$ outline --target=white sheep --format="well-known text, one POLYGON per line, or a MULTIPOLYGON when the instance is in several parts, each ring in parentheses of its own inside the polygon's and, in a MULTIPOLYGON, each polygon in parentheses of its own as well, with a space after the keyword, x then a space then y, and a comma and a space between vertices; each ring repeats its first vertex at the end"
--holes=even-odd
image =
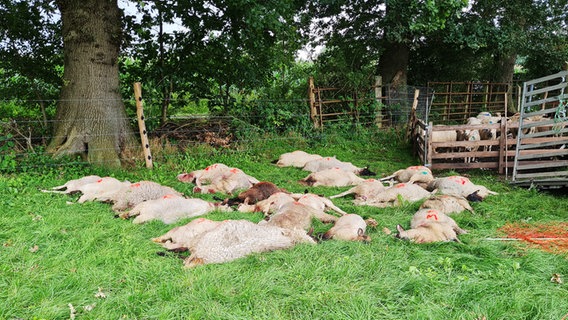
POLYGON ((356 199, 360 199, 364 200, 368 199, 373 198, 378 194, 386 190, 386 188, 381 180, 373 179, 368 179, 355 186, 344 192, 328 197, 331 199, 342 197, 352 194, 354 194, 356 199))
POLYGON ((361 168, 354 165, 350 162, 344 162, 339 160, 335 157, 325 157, 320 159, 312 160, 308 162, 304 165, 303 170, 308 171, 312 173, 334 168, 339 168, 345 171, 351 172, 357 175, 361 175, 366 176, 374 175, 376 174, 368 170, 368 168, 361 168))
POLYGON ((315 218, 325 223, 335 222, 338 218, 334 216, 324 213, 323 211, 317 210, 307 205, 302 204, 298 202, 285 203, 277 212, 276 212, 266 220, 260 221, 258 225, 269 225, 289 229, 299 229, 308 230, 311 226, 312 219, 315 218))
MULTIPOLYGON (((468 152, 476 152, 479 148, 479 142, 481 139, 480 130, 476 129, 467 129, 458 131, 458 140, 463 141, 472 142, 463 148, 468 152)), ((467 124, 477 125, 479 120, 476 118, 469 118, 467 124)), ((472 157, 465 157, 464 160, 465 163, 470 163, 476 158, 472 157)))
MULTIPOLYGON (((431 142, 434 143, 457 142, 458 138, 458 134, 456 130, 441 130, 439 131, 432 131, 431 138, 431 142)), ((438 152, 438 148, 434 148, 434 152, 438 152)), ((439 125, 434 126, 437 127, 441 125, 439 125)), ((447 149, 452 149, 451 147, 447 149)))
POLYGON ((481 201, 489 195, 496 195, 497 193, 492 191, 481 185, 476 185, 467 178, 462 176, 448 176, 450 177, 437 178, 428 185, 428 190, 436 190, 440 193, 465 197, 467 199, 471 201, 481 201))
POLYGON ((184 260, 184 267, 192 267, 204 264, 228 262, 255 253, 286 249, 291 248, 297 244, 303 243, 312 244, 316 243, 305 231, 296 229, 292 230, 266 225, 258 225, 246 220, 228 220, 223 222, 215 228, 203 234, 191 244, 189 248, 191 255, 184 260))
POLYGON ((410 225, 413 230, 421 226, 433 223, 438 223, 447 224, 452 227, 456 234, 464 234, 468 232, 460 228, 454 220, 447 215, 442 212, 435 209, 426 208, 419 210, 414 214, 410 225))
POLYGON ((472 212, 473 212, 473 209, 467 200, 467 199, 461 196, 451 195, 445 195, 436 195, 426 200, 420 207, 421 209, 428 208, 439 210, 445 214, 458 213, 466 210, 472 212))
POLYGON ((323 186, 340 187, 357 185, 365 181, 365 179, 359 177, 352 172, 348 171, 338 168, 332 168, 317 172, 313 172, 303 179, 299 181, 302 184, 315 187, 318 186, 323 186))
POLYGON ((296 197, 297 202, 302 204, 307 205, 317 210, 322 212, 330 210, 334 211, 341 215, 346 215, 347 213, 335 205, 333 203, 330 199, 311 193, 300 194, 302 195, 296 194, 291 196, 296 197))
POLYGON ((360 216, 356 214, 346 214, 338 219, 335 223, 333 227, 328 230, 323 236, 323 239, 332 239, 350 241, 359 241, 370 242, 371 238, 365 234, 367 224, 364 219, 360 216))
POLYGON ((159 243, 168 250, 177 251, 185 251, 189 250, 189 247, 193 246, 196 240, 205 233, 212 230, 221 224, 221 221, 214 221, 204 218, 198 218, 193 220, 185 225, 176 227, 159 237, 153 238, 152 241, 159 243))
MULTIPOLYGON (((501 120, 501 114, 497 112, 497 116, 493 116, 488 112, 482 112, 477 115, 476 119, 482 124, 498 124, 501 120)), ((497 129, 480 129, 480 134, 481 140, 497 140, 497 129)), ((489 145, 484 147, 484 151, 491 151, 492 147, 493 146, 489 145)))
POLYGON ((182 194, 170 187, 164 186, 152 181, 140 181, 140 182, 131 184, 128 186, 121 189, 110 197, 113 204, 112 208, 116 213, 133 207, 140 203, 148 200, 157 199, 167 195, 175 195, 182 196, 182 194))
POLYGON ((260 182, 257 179, 246 174, 241 170, 237 168, 229 168, 229 170, 218 172, 211 180, 207 180, 208 184, 204 185, 204 180, 200 179, 202 184, 200 185, 196 185, 193 190, 194 193, 219 193, 233 194, 238 191, 245 190, 251 188, 255 184, 260 182))
POLYGON ((198 186, 211 183, 211 181, 221 175, 226 171, 230 170, 230 167, 222 163, 216 163, 211 165, 210 165, 203 169, 193 171, 189 173, 183 173, 178 175, 177 178, 179 181, 187 183, 194 183, 198 186))
POLYGON ((384 181, 393 179, 399 182, 406 183, 428 183, 435 179, 434 178, 432 173, 430 169, 424 166, 411 166, 404 169, 399 170, 395 172, 391 175, 380 179, 380 181, 384 181))
POLYGON ((121 181, 115 178, 111 177, 103 177, 95 182, 81 186, 79 190, 82 194, 77 201, 79 203, 83 203, 88 201, 111 202, 113 197, 121 190, 131 185, 130 181, 121 181))
POLYGON ((428 197, 432 194, 418 185, 407 183, 400 183, 388 188, 384 192, 380 193, 374 197, 365 200, 359 199, 355 199, 354 202, 357 205, 368 205, 382 208, 386 207, 400 205, 399 200, 402 200, 410 202, 414 202, 428 197))
POLYGON ((80 192, 79 188, 87 184, 96 182, 102 178, 96 175, 90 175, 78 179, 68 180, 64 185, 54 187, 49 190, 41 190, 42 192, 57 193, 71 194, 73 193, 80 192))
POLYGON ((223 205, 206 201, 202 199, 194 198, 185 198, 178 195, 166 195, 160 198, 149 200, 138 204, 130 211, 119 216, 125 219, 135 217, 132 223, 139 224, 154 220, 159 220, 166 224, 171 224, 185 218, 189 218, 203 215, 216 210, 225 212, 232 211, 228 206, 223 205))
POLYGON ((300 168, 304 167, 307 162, 314 160, 323 158, 322 156, 315 154, 310 154, 306 152, 299 150, 291 152, 282 154, 277 161, 276 165, 280 167, 295 167, 300 168))
POLYGON ((443 242, 452 241, 459 242, 456 232, 453 229, 449 224, 441 223, 431 223, 412 229, 406 230, 401 226, 397 224, 397 234, 394 234, 396 238, 404 240, 409 240, 416 243, 422 243, 443 242))

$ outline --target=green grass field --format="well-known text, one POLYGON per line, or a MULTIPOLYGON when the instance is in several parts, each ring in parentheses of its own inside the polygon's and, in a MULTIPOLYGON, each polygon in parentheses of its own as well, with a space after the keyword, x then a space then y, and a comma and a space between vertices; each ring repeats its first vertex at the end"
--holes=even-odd
MULTIPOLYGON (((367 230, 372 239, 370 244, 330 241, 314 245, 300 245, 292 249, 253 255, 232 262, 184 269, 180 258, 175 254, 157 255, 164 249, 149 240, 174 228, 157 221, 140 226, 115 217, 109 205, 100 203, 70 204, 77 196, 43 193, 39 191, 88 174, 111 175, 120 179, 157 181, 190 195, 192 186, 176 181, 176 175, 185 170, 194 170, 216 162, 238 167, 261 180, 269 180, 292 192, 302 192, 305 188, 296 182, 308 174, 294 168, 278 168, 269 163, 282 153, 299 149, 324 155, 332 155, 360 166, 369 165, 381 176, 418 162, 396 132, 354 134, 348 138, 332 135, 321 136, 315 141, 280 142, 266 139, 252 147, 230 151, 216 151, 205 148, 166 158, 155 155, 159 162, 154 170, 109 171, 99 168, 48 167, 0 176, 0 319, 71 319, 70 305, 74 307, 76 319, 556 319, 565 319, 568 312, 568 288, 566 283, 551 282, 551 277, 556 273, 568 281, 567 254, 551 254, 517 242, 487 241, 488 237, 501 237, 497 229, 508 222, 537 222, 566 221, 568 216, 567 196, 511 187, 503 178, 486 171, 466 172, 475 183, 482 184, 500 193, 474 205, 475 213, 454 214, 453 218, 470 233, 460 236, 462 243, 415 244, 398 240, 382 231, 385 226, 393 231, 398 223, 406 227, 421 203, 406 203, 400 207, 384 209, 351 205, 351 198, 336 199, 334 203, 346 211, 377 219, 379 227, 367 230)), ((206 216, 211 219, 247 219, 259 222, 261 214, 224 213, 216 212, 206 216)), ((315 193, 333 195, 348 188, 310 188, 315 193)), ((331 226, 314 222, 316 232, 322 232, 331 226)), ((456 172, 435 172, 438 177, 456 172)))

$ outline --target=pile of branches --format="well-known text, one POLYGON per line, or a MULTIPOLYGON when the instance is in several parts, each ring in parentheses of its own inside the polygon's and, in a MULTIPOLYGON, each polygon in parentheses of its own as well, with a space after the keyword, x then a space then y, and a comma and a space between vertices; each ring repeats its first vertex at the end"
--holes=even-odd
POLYGON ((176 141, 180 148, 185 149, 188 145, 192 145, 196 143, 203 143, 215 147, 221 147, 228 148, 234 139, 233 130, 228 119, 222 118, 191 118, 173 122, 167 122, 162 125, 150 133, 150 138, 158 138, 162 141, 176 141))

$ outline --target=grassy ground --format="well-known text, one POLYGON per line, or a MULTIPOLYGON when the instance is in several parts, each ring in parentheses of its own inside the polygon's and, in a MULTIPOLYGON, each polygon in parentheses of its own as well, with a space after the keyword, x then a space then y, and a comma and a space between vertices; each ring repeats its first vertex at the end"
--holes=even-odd
MULTIPOLYGON (((500 194, 473 205, 476 212, 458 214, 453 217, 469 234, 460 236, 462 243, 444 243, 420 245, 400 241, 382 232, 383 226, 393 230, 397 223, 406 227, 420 203, 407 203, 400 207, 384 209, 353 206, 349 198, 333 201, 344 210, 376 219, 380 226, 367 232, 373 238, 370 244, 329 241, 314 246, 301 245, 289 250, 254 255, 228 263, 184 269, 181 261, 175 254, 157 255, 164 250, 149 240, 173 228, 158 221, 139 226, 116 218, 109 205, 100 203, 66 204, 77 197, 44 193, 38 191, 87 174, 111 175, 132 181, 150 179, 173 187, 189 195, 192 186, 175 181, 176 174, 184 170, 193 170, 218 161, 239 167, 261 180, 270 180, 290 191, 301 192, 306 189, 295 182, 308 174, 297 169, 277 168, 269 163, 281 153, 298 149, 337 157, 362 166, 369 164, 381 176, 417 162, 396 132, 384 133, 357 133, 348 138, 332 135, 323 135, 314 140, 258 141, 254 148, 223 152, 203 148, 177 157, 159 159, 155 170, 108 171, 104 169, 60 167, 0 176, 0 319, 63 319, 71 317, 69 303, 74 307, 76 319, 414 319, 563 319, 568 312, 568 288, 565 283, 550 282, 552 274, 568 275, 567 255, 547 253, 518 243, 485 240, 489 237, 500 237, 497 229, 510 221, 566 221, 568 215, 567 196, 511 187, 493 174, 483 171, 468 172, 474 182, 485 185, 500 194)), ((258 221, 262 216, 254 214, 211 213, 209 219, 247 219, 258 221)), ((313 188, 314 192, 330 196, 347 188, 313 188)), ((316 232, 324 231, 330 227, 316 222, 316 232)), ((438 171, 437 176, 453 174, 438 171)))

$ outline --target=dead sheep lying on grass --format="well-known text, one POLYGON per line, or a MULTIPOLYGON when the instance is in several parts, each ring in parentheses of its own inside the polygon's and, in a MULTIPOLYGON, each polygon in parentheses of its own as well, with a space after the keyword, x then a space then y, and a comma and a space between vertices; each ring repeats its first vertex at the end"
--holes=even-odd
POLYGON ((226 171, 230 170, 230 167, 222 163, 217 163, 210 165, 203 169, 192 171, 193 172, 179 174, 177 177, 178 180, 185 183, 193 183, 199 186, 205 184, 209 184, 215 179, 226 171))
POLYGON ((396 238, 404 240, 409 240, 416 243, 421 243, 444 242, 452 241, 459 242, 457 235, 450 225, 446 224, 436 223, 433 223, 425 225, 413 229, 405 230, 401 225, 397 225, 397 234, 394 234, 396 238))
POLYGON ((461 196, 451 195, 436 195, 431 197, 422 203, 420 207, 422 209, 426 208, 435 209, 445 214, 457 213, 467 211, 473 212, 473 209, 469 203, 467 199, 461 196))
POLYGON ((328 197, 331 199, 343 197, 354 193, 355 199, 365 200, 375 198, 379 194, 387 190, 382 181, 375 179, 368 179, 346 191, 339 194, 328 197))
POLYGON ((373 176, 377 173, 372 172, 367 168, 361 168, 354 165, 350 162, 344 162, 339 160, 334 157, 324 157, 324 158, 313 160, 308 162, 304 165, 303 170, 308 171, 312 173, 334 168, 339 168, 343 170, 351 172, 357 175, 366 176, 373 176))
POLYGON ((299 183, 309 186, 315 187, 319 186, 340 187, 357 185, 365 181, 364 179, 359 177, 352 172, 348 171, 338 168, 333 168, 311 173, 305 178, 299 181, 299 183))
POLYGON ((120 215, 121 218, 126 219, 135 217, 132 223, 139 224, 155 220, 159 220, 166 224, 172 224, 182 219, 200 216, 216 210, 225 212, 232 211, 228 206, 195 198, 185 198, 178 195, 166 195, 160 198, 149 200, 138 204, 130 211, 120 215))
POLYGON ((172 195, 183 196, 181 193, 170 187, 164 186, 152 181, 140 181, 140 182, 132 184, 126 187, 124 187, 112 195, 110 200, 113 204, 112 209, 116 212, 124 211, 148 200, 158 199, 167 195, 172 195))
POLYGON ((400 183, 391 187, 371 198, 363 200, 364 199, 355 199, 353 204, 360 205, 364 205, 373 206, 381 208, 400 205, 400 200, 411 202, 419 201, 432 195, 431 193, 419 186, 411 183, 400 183))
POLYGON ((189 250, 191 254, 184 262, 185 267, 193 267, 198 265, 216 263, 222 263, 230 261, 256 253, 292 248, 297 244, 303 243, 314 244, 316 243, 305 231, 296 229, 292 230, 268 225, 259 225, 247 220, 228 220, 222 222, 216 227, 209 231, 201 233, 199 237, 190 242, 189 250))
POLYGON ((408 240, 417 243, 445 242, 450 241, 460 242, 457 236, 468 232, 462 229, 461 229, 453 219, 438 210, 432 209, 421 209, 415 213, 410 224, 411 229, 405 231, 401 225, 397 225, 397 229, 398 233, 394 236, 399 239, 408 240))
POLYGON ((364 219, 360 216, 356 214, 346 214, 339 218, 335 223, 333 227, 323 234, 323 239, 332 239, 350 241, 357 241, 370 242, 371 238, 365 234, 366 230, 367 224, 364 219))
POLYGON ((283 192, 278 192, 273 194, 269 198, 260 201, 254 204, 248 204, 242 203, 238 205, 237 211, 242 212, 262 212, 266 216, 279 210, 283 205, 287 203, 297 201, 291 194, 283 192))
POLYGON ((104 177, 93 183, 87 184, 80 188, 81 196, 77 202, 82 203, 90 201, 109 202, 111 201, 113 196, 121 190, 130 186, 132 184, 128 181, 121 181, 115 178, 109 177, 104 177))
POLYGON ((413 216, 410 226, 414 229, 431 223, 440 223, 449 225, 454 231, 458 235, 467 233, 467 231, 460 228, 454 220, 447 215, 442 212, 435 209, 426 208, 418 210, 413 216))
POLYGON ((310 154, 306 152, 299 150, 291 152, 280 155, 279 159, 273 162, 280 167, 290 167, 303 168, 307 162, 323 158, 322 156, 315 154, 310 154))
POLYGON ((185 225, 176 227, 172 229, 165 234, 159 237, 153 238, 152 241, 159 243, 168 250, 173 251, 186 251, 193 246, 196 240, 204 233, 212 230, 221 224, 223 221, 214 221, 204 218, 198 218, 193 220, 185 225))
POLYGON ((203 169, 193 171, 189 173, 178 174, 177 179, 182 182, 197 184, 193 191, 195 193, 221 193, 232 194, 239 190, 247 189, 259 181, 255 178, 245 173, 240 169, 236 168, 232 168, 222 163, 215 163, 203 169))
POLYGON ((444 194, 460 196, 464 197, 470 201, 481 201, 489 195, 496 195, 497 193, 492 191, 481 185, 476 185, 467 178, 462 176, 448 176, 450 177, 438 178, 432 181, 428 186, 428 190, 436 190, 440 193, 444 194))
POLYGON ((285 203, 276 213, 268 217, 268 220, 259 221, 259 225, 264 225, 277 226, 282 228, 308 230, 311 226, 312 219, 316 218, 324 223, 330 223, 335 222, 338 218, 304 204, 297 202, 285 203))
POLYGON ((319 211, 323 212, 331 210, 341 215, 346 215, 347 213, 335 205, 333 203, 331 200, 322 196, 311 193, 307 193, 303 194, 299 194, 291 195, 300 203, 311 207, 319 211))
POLYGON ((96 182, 102 178, 96 175, 90 175, 78 179, 68 180, 64 185, 54 187, 49 190, 41 190, 42 192, 57 193, 71 194, 75 193, 80 192, 80 188, 85 185, 96 182))
POLYGON ((44 192, 51 192, 68 194, 81 193, 81 195, 77 202, 82 203, 89 201, 110 202, 113 195, 131 184, 129 181, 121 181, 112 177, 100 177, 95 175, 91 175, 75 180, 71 180, 64 185, 52 188, 52 190, 41 190, 44 192), (65 189, 64 192, 60 190, 65 189))
POLYGON ((411 166, 404 169, 398 170, 391 175, 380 179, 381 181, 394 180, 398 182, 405 183, 422 183, 427 184, 435 179, 430 169, 424 166, 411 166))

